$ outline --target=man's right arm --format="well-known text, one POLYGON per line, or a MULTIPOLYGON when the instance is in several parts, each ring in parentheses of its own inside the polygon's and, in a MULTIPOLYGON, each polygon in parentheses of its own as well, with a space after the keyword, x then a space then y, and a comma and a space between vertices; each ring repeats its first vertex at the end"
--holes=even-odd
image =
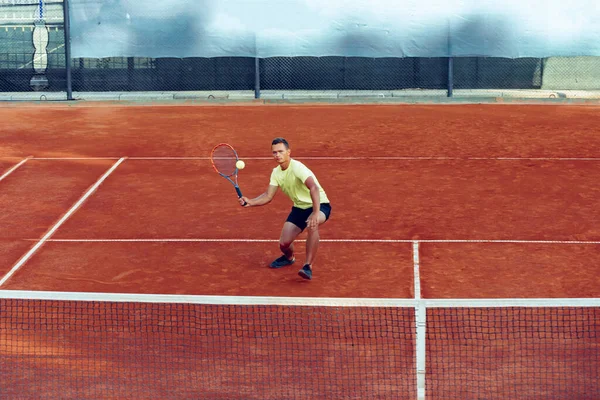
POLYGON ((265 205, 271 202, 275 195, 278 187, 273 185, 269 185, 267 189, 264 193, 253 199, 249 199, 245 197, 239 199, 241 204, 247 203, 246 207, 253 206, 260 206, 265 205))

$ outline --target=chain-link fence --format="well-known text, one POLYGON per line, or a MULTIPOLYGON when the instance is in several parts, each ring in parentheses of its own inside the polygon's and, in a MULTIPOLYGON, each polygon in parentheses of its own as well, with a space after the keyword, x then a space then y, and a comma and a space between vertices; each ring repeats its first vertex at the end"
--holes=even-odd
POLYGON ((262 59, 260 63, 260 75, 261 89, 268 90, 398 90, 411 88, 428 89, 444 89, 448 87, 448 63, 447 58, 376 58, 354 57, 279 57, 262 59))
POLYGON ((63 1, 15 0, 1 0, 0 5, 0 91, 12 91, 16 92, 37 90, 60 91, 66 91, 66 67, 63 1))
POLYGON ((71 70, 67 69, 68 37, 65 32, 63 0, 0 0, 0 92, 64 92, 70 89, 75 92, 158 91, 254 91, 258 97, 261 91, 363 91, 440 90, 452 93, 452 89, 497 89, 600 90, 600 57, 505 58, 479 57, 425 58, 310 57, 276 57, 257 59, 248 57, 168 58, 117 57, 109 58, 73 58, 69 60, 71 70))

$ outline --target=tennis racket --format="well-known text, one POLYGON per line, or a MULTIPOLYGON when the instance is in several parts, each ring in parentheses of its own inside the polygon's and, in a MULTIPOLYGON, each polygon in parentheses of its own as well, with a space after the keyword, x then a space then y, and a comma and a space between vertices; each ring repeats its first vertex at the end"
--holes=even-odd
MULTIPOLYGON (((239 159, 237 153, 231 145, 224 143, 222 143, 215 146, 212 150, 210 159, 214 169, 219 174, 233 184, 239 198, 242 198, 242 193, 238 185, 238 169, 235 165, 239 159)), ((245 206, 248 203, 244 203, 245 206)))

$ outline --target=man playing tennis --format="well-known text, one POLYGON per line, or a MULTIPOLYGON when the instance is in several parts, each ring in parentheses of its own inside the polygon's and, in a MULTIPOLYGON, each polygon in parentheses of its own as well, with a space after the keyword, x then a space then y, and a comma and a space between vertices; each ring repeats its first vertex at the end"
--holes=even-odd
POLYGON ((252 200, 244 196, 239 199, 240 204, 248 207, 265 205, 272 201, 279 187, 293 201, 293 207, 284 224, 280 238, 279 245, 283 255, 272 262, 270 268, 281 268, 295 263, 294 250, 294 241, 303 230, 308 228, 308 235, 306 243, 306 259, 304 265, 298 274, 308 280, 312 279, 312 265, 315 259, 320 237, 318 227, 330 218, 331 206, 325 192, 320 185, 314 173, 302 163, 291 158, 291 152, 288 142, 283 138, 277 138, 272 141, 272 153, 274 158, 279 165, 273 169, 267 191, 252 200))

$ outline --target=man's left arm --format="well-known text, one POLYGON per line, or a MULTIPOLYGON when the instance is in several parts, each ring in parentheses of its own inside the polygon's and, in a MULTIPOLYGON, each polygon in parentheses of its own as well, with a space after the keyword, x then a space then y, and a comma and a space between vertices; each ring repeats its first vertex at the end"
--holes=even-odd
POLYGON ((319 223, 318 223, 320 208, 320 187, 316 184, 315 180, 311 175, 306 179, 305 184, 310 191, 311 198, 313 202, 313 210, 307 221, 307 226, 310 228, 316 228, 319 223))

